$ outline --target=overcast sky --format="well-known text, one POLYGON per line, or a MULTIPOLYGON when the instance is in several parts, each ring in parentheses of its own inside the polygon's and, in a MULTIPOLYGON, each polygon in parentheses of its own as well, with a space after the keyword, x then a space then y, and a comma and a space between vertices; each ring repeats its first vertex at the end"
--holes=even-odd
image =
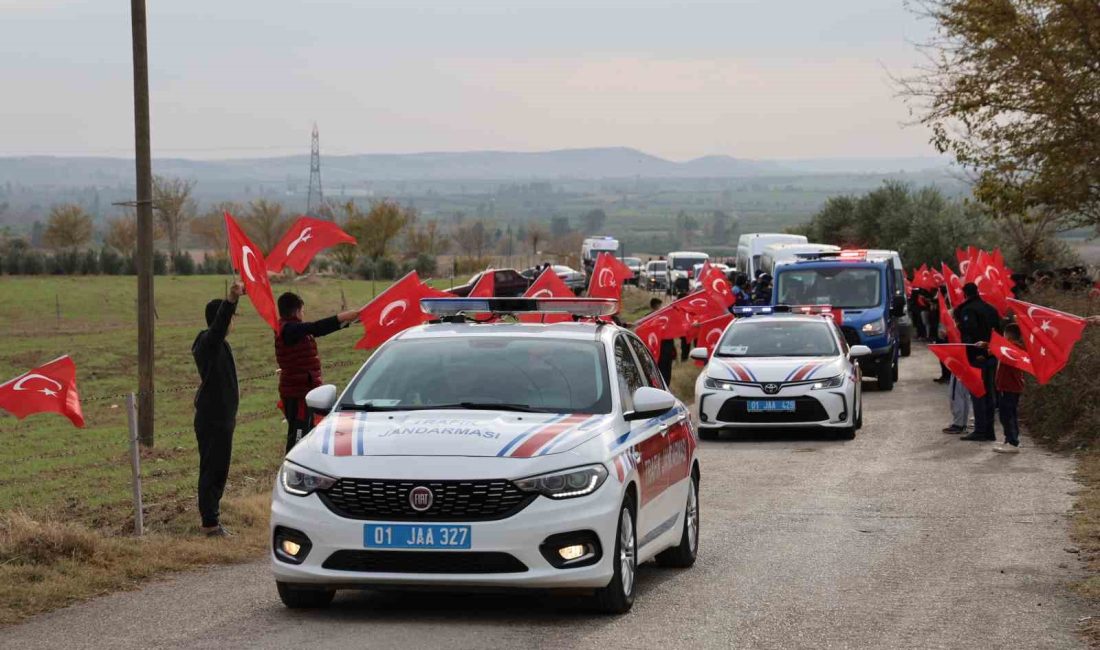
MULTIPOLYGON (((925 129, 903 126, 910 118, 888 75, 903 73, 919 59, 911 43, 923 39, 927 26, 908 13, 900 0, 153 0, 149 4, 153 155, 212 158, 308 153, 311 124, 318 122, 323 154, 489 149, 526 150, 625 145, 677 160, 712 154, 765 158, 933 155, 925 129)), ((0 154, 133 155, 130 4, 127 0, 0 0, 0 154)))

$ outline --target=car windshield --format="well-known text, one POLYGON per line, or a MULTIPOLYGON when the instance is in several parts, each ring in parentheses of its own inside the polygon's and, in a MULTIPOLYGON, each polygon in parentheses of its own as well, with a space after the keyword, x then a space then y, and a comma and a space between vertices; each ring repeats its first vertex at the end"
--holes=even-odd
POLYGON ((803 357, 832 356, 838 354, 835 340, 826 322, 812 322, 802 321, 782 322, 775 320, 754 323, 751 319, 740 322, 729 328, 718 344, 716 355, 720 357, 803 357))
POLYGON ((636 257, 623 257, 623 263, 629 266, 641 266, 641 259, 636 257))
POLYGON ((646 267, 651 271, 666 271, 666 263, 662 261, 660 262, 650 262, 646 267))
POLYGON ((559 274, 564 273, 578 273, 570 267, 562 265, 554 265, 553 268, 554 272, 559 274))
POLYGON ((672 260, 672 267, 676 270, 691 270, 695 264, 700 264, 707 261, 705 257, 677 257, 672 260))
POLYGON ((395 341, 378 351, 353 381, 338 408, 348 410, 418 410, 436 408, 482 408, 490 410, 524 410, 559 413, 610 413, 611 401, 603 348, 594 341, 563 340, 529 337, 446 337, 395 341))
POLYGON ((846 308, 868 308, 878 306, 882 300, 880 287, 881 277, 879 270, 871 268, 834 268, 796 269, 792 268, 779 272, 777 286, 778 304, 803 305, 827 305, 846 308))

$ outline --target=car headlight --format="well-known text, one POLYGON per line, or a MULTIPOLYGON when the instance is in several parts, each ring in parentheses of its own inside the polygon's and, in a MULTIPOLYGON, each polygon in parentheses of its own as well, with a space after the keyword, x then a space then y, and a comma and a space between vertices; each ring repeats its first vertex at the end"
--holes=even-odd
POLYGON ((817 381, 812 386, 812 390, 816 390, 840 387, 843 383, 844 379, 844 375, 838 375, 833 377, 817 381))
POLYGON ((553 499, 564 499, 585 496, 594 492, 600 487, 608 475, 607 469, 601 463, 588 466, 539 475, 513 481, 520 490, 527 492, 535 492, 553 499))
POLYGON ((709 377, 704 380, 704 387, 713 390, 726 390, 731 391, 735 390, 736 386, 734 383, 722 380, 717 380, 709 377))
POLYGON ((306 496, 318 490, 323 490, 332 486, 337 479, 305 468, 286 461, 283 465, 281 472, 281 481, 285 491, 296 496, 306 496))
POLYGON ((883 333, 885 329, 885 324, 884 319, 877 319, 879 320, 864 324, 861 329, 864 334, 877 335, 883 333))

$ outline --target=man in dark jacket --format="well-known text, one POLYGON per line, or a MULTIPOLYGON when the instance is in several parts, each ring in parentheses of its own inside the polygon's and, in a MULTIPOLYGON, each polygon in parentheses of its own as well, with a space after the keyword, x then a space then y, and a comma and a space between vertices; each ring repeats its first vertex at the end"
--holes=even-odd
POLYGON ((986 441, 996 440, 993 427, 996 400, 995 379, 997 360, 989 353, 988 349, 974 346, 979 343, 988 343, 994 331, 1001 332, 1000 318, 996 309, 981 299, 977 287, 974 283, 967 283, 963 288, 965 300, 956 308, 954 316, 961 336, 962 343, 971 345, 967 349, 968 358, 972 366, 981 370, 983 381, 987 392, 983 397, 972 396, 975 418, 975 427, 972 433, 962 438, 963 440, 986 441))
POLYGON ((199 454, 198 505, 202 522, 202 531, 209 536, 223 537, 229 535, 219 521, 220 500, 223 494, 229 470, 235 421, 239 402, 239 393, 235 363, 232 350, 226 340, 239 298, 244 292, 244 286, 238 282, 231 287, 227 300, 211 300, 206 306, 205 315, 208 328, 197 335, 192 346, 192 352, 200 378, 200 384, 194 400, 195 408, 194 424, 199 454))
POLYGON ((280 331, 275 336, 275 353, 280 370, 279 379, 279 393, 288 426, 286 449, 287 454, 313 428, 312 415, 305 402, 305 396, 311 390, 322 384, 322 371, 315 338, 324 336, 346 327, 358 318, 358 311, 346 311, 327 318, 312 322, 303 322, 304 301, 296 293, 286 292, 279 297, 280 331))

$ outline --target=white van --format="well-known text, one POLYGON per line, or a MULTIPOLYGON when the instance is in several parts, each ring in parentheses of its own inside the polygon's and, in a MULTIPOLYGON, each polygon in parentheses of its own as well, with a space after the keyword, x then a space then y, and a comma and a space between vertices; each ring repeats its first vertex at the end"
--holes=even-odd
POLYGON ((797 244, 773 244, 766 247, 762 252, 758 269, 775 277, 775 268, 781 264, 796 261, 799 255, 806 254, 832 252, 839 252, 842 248, 834 245, 807 243, 797 244))
POLYGON ((766 247, 776 244, 807 244, 808 240, 807 236, 779 233, 747 233, 739 237, 736 266, 738 272, 747 275, 751 282, 760 268, 760 257, 766 247))
POLYGON ((616 255, 618 253, 620 244, 615 238, 608 236, 596 236, 584 239, 582 243, 581 259, 582 259, 583 270, 587 277, 591 275, 594 266, 599 253, 606 252, 616 255))
POLYGON ((667 269, 669 286, 666 292, 670 294, 678 293, 685 294, 690 290, 690 282, 694 274, 694 266, 709 261, 709 255, 701 252, 677 251, 667 254, 667 269))

